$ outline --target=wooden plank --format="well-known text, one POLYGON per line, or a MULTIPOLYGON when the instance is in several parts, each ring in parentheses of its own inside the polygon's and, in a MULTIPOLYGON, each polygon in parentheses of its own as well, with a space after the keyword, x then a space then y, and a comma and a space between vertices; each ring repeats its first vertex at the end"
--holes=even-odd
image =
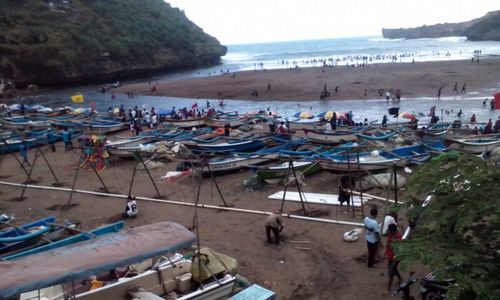
MULTIPOLYGON (((334 194, 305 193, 302 193, 303 197, 305 198, 307 203, 321 204, 332 205, 340 205, 340 202, 338 200, 338 195, 334 194)), ((300 197, 298 192, 287 192, 285 200, 287 201, 300 202, 300 197)), ((268 197, 269 199, 278 200, 283 200, 283 195, 284 191, 280 191, 273 194, 268 197)), ((353 199, 354 203, 353 206, 357 207, 361 207, 361 201, 360 197, 354 196, 353 199)), ((364 201, 371 200, 371 198, 363 197, 364 201)))

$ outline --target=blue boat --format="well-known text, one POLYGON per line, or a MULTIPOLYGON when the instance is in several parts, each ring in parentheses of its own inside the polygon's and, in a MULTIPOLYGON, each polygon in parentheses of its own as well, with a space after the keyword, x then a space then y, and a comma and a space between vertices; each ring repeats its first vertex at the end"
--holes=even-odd
POLYGON ((123 229, 124 225, 123 221, 111 224, 92 230, 87 233, 83 233, 73 236, 57 241, 32 249, 31 249, 1 258, 6 261, 20 258, 26 256, 44 252, 50 250, 74 244, 84 241, 92 239, 106 234, 118 232, 123 229))
MULTIPOLYGON (((91 275, 103 273, 116 268, 134 264, 152 257, 160 256, 190 246, 195 240, 194 234, 181 225, 171 222, 160 222, 152 224, 140 226, 105 235, 89 240, 40 253, 1 263, 2 271, 0 275, 0 299, 9 299, 25 293, 60 284, 86 279, 91 275)), ((158 275, 155 270, 153 275, 158 275)))
POLYGON ((0 253, 3 253, 17 249, 23 245, 23 242, 41 237, 43 235, 55 229, 52 225, 55 221, 55 216, 50 216, 18 227, 14 227, 4 230, 0 232, 0 253))
POLYGON ((231 140, 227 142, 220 143, 214 144, 201 144, 197 143, 193 148, 201 152, 217 152, 221 153, 236 152, 242 152, 254 150, 263 148, 265 145, 263 139, 248 139, 246 140, 231 140))

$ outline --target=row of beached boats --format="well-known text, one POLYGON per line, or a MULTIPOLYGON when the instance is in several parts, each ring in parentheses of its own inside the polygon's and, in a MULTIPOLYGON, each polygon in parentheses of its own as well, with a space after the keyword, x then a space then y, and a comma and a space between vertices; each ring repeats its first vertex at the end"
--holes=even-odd
POLYGON ((70 224, 61 225, 57 223, 55 217, 51 216, 23 225, 10 227, 0 232, 0 269, 0 299, 36 299, 52 300, 75 299, 164 299, 202 299, 206 300, 225 299, 236 292, 236 260, 206 248, 194 252, 188 251, 195 240, 195 236, 181 225, 170 222, 162 222, 126 229, 123 222, 119 222, 103 226, 90 231, 83 231, 70 224), (176 253, 181 250, 188 255, 176 253))

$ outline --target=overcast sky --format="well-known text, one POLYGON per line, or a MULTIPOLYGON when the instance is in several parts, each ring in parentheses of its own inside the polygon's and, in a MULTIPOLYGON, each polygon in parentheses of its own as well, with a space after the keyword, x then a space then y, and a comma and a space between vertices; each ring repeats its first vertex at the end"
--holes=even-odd
POLYGON ((500 0, 339 0, 165 0, 173 6, 185 11, 186 16, 203 29, 207 33, 215 37, 223 44, 234 44, 343 37, 362 36, 381 36, 381 28, 412 27, 440 23, 465 21, 479 17, 492 10, 500 10, 500 0))

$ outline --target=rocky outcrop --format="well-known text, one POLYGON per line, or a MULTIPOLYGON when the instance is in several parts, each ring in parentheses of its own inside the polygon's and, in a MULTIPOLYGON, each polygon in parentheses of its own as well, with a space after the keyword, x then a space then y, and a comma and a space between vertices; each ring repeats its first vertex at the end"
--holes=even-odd
POLYGON ((426 25, 414 28, 382 29, 383 37, 391 39, 402 38, 406 39, 429 38, 434 38, 456 36, 465 36, 470 40, 478 41, 483 40, 500 40, 500 11, 493 11, 495 12, 490 12, 484 16, 470 21, 458 23, 448 23, 426 26, 426 25))
POLYGON ((0 54, 0 77, 12 79, 18 87, 26 87, 29 83, 43 86, 108 81, 160 72, 192 68, 220 63, 220 57, 227 53, 227 48, 190 21, 183 12, 161 0, 114 0, 98 1, 76 0, 6 0, 0 2, 0 54))

